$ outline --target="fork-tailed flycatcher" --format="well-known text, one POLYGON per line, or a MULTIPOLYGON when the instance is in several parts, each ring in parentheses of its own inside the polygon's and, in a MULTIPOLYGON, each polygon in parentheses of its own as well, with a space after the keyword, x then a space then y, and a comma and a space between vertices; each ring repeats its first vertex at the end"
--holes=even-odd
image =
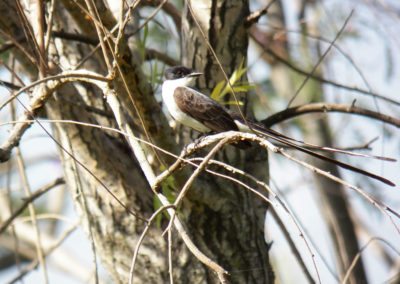
POLYGON ((233 130, 237 131, 241 130, 244 131, 242 123, 235 121, 225 108, 209 97, 192 88, 191 87, 198 76, 202 75, 202 73, 195 72, 191 69, 181 66, 177 66, 166 69, 165 74, 166 79, 162 86, 162 94, 163 100, 170 114, 175 120, 184 125, 192 128, 200 132, 221 132, 233 130))
MULTIPOLYGON (((166 69, 165 74, 165 80, 162 86, 162 95, 163 101, 167 108, 173 119, 184 125, 203 133, 210 132, 238 131, 249 132, 253 131, 295 149, 299 150, 317 158, 333 163, 341 167, 352 171, 357 172, 388 184, 394 186, 392 182, 384 178, 342 162, 322 155, 300 145, 311 146, 304 142, 293 139, 271 129, 268 129, 259 124, 243 118, 242 116, 228 111, 216 101, 194 89, 191 88, 196 78, 202 74, 183 66, 176 66, 166 69)), ((246 141, 240 141, 236 146, 243 148, 247 148, 250 144, 246 141)), ((319 147, 311 145, 313 149, 322 150, 328 150, 333 148, 319 147)), ((347 151, 340 151, 343 153, 347 151)))

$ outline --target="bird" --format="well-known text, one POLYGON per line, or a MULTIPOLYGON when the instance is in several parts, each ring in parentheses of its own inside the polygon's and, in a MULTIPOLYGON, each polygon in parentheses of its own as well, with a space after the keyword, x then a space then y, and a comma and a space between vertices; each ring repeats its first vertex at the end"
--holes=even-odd
MULTIPOLYGON (((203 74, 185 66, 173 66, 165 70, 165 79, 162 85, 162 98, 165 105, 172 118, 176 121, 201 133, 208 133, 212 132, 217 133, 228 131, 233 131, 252 132, 273 140, 322 160, 333 163, 345 169, 365 175, 389 185, 395 186, 394 183, 382 177, 340 161, 326 156, 309 149, 310 148, 320 151, 336 150, 342 153, 353 154, 354 153, 337 149, 312 145, 302 141, 291 138, 271 129, 265 127, 261 124, 248 119, 239 114, 225 109, 221 104, 204 94, 193 88, 195 80, 203 74)), ((232 145, 245 149, 252 145, 247 141, 240 141, 232 145)), ((372 156, 379 159, 391 161, 396 160, 389 158, 372 156)))
POLYGON ((195 81, 202 73, 196 72, 189 68, 182 66, 175 66, 165 70, 165 80, 162 86, 162 98, 169 112, 173 119, 182 124, 203 133, 212 132, 237 131, 241 130, 242 125, 239 121, 235 121, 226 109, 213 99, 192 88, 195 81))

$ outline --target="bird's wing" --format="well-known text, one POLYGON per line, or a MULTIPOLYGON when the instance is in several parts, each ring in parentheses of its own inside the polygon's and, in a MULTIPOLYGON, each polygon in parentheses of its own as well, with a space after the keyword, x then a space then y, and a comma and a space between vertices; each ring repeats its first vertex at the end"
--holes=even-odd
POLYGON ((190 88, 184 87, 177 87, 174 92, 174 98, 177 105, 183 112, 202 123, 206 126, 213 131, 218 132, 222 132, 232 130, 238 131, 238 128, 233 119, 223 107, 215 101, 208 97, 190 88))

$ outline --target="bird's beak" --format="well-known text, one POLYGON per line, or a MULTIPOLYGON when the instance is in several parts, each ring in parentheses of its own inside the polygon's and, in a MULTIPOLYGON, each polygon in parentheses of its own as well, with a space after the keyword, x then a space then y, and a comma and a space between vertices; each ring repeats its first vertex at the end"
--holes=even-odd
POLYGON ((194 72, 190 74, 189 73, 189 77, 198 77, 202 75, 204 73, 194 72))

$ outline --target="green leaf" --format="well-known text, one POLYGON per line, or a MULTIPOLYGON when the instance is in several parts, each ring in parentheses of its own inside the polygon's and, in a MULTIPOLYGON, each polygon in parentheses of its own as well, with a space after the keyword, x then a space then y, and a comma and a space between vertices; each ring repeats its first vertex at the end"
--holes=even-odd
POLYGON ((243 102, 239 101, 238 102, 234 101, 226 101, 228 102, 223 102, 224 105, 236 105, 243 106, 244 104, 243 102))
POLYGON ((247 82, 240 82, 240 80, 246 72, 247 71, 247 67, 243 67, 244 61, 243 59, 239 66, 232 74, 229 79, 229 84, 227 83, 223 80, 216 85, 211 94, 211 98, 219 102, 222 102, 223 97, 230 93, 237 92, 247 92, 253 88, 255 87, 247 82))
POLYGON ((219 100, 218 99, 223 87, 224 87, 225 83, 224 81, 220 81, 213 90, 210 96, 215 100, 219 100))
POLYGON ((139 53, 142 59, 144 60, 146 55, 146 45, 149 32, 149 29, 147 23, 143 28, 143 33, 142 31, 143 37, 143 39, 139 40, 138 47, 139 53))
POLYGON ((247 92, 251 89, 252 89, 251 87, 247 86, 234 86, 233 89, 235 93, 243 92, 247 92))
MULTIPOLYGON (((153 207, 155 211, 161 207, 162 205, 160 201, 159 202, 158 198, 154 197, 153 200, 153 207)), ((158 214, 156 217, 155 222, 157 228, 161 228, 162 214, 158 214)))
POLYGON ((149 30, 147 23, 144 27, 143 32, 143 38, 142 42, 143 46, 146 46, 147 38, 148 38, 149 30))

